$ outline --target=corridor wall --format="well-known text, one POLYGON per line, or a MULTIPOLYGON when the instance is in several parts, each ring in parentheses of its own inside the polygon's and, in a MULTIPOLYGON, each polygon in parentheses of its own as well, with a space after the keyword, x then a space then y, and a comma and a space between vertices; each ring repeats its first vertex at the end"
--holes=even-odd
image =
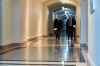
MULTIPOLYGON (((11 23, 12 29, 11 27, 12 31, 12 42, 15 43, 21 43, 19 42, 23 41, 23 36, 24 32, 23 34, 24 28, 23 30, 24 24, 24 23, 25 22, 21 21, 24 16, 23 17, 23 12, 25 12, 21 9, 24 9, 22 7, 23 3, 22 5, 21 0, 12 0, 11 4, 12 2, 12 19, 11 17, 12 21, 12 25, 11 23)), ((24 1, 23 0, 23 2, 24 2, 24 1)))
POLYGON ((41 28, 43 27, 41 27, 43 23, 42 22, 42 4, 40 0, 30 0, 29 3, 30 1, 29 8, 29 38, 32 38, 37 37, 42 35, 42 29, 41 28))
POLYGON ((80 43, 83 44, 87 45, 88 43, 88 0, 80 0, 80 4, 81 2, 80 7, 81 11, 80 9, 81 13, 81 16, 80 14, 81 18, 80 20, 81 20, 80 24, 81 23, 80 27, 81 25, 80 30, 81 30, 80 33, 80 43))
POLYGON ((43 35, 42 34, 41 24, 43 24, 42 21, 42 1, 38 0, 0 0, 2 4, 2 9, 1 7, 2 11, 2 22, 1 20, 2 30, 0 27, 2 35, 1 38, 2 43, 0 44, 4 46, 12 43, 24 43, 22 42, 29 40, 27 39, 33 38, 39 36, 43 35))
POLYGON ((94 63, 95 61, 95 66, 100 66, 100 0, 94 0, 93 3, 94 7, 93 5, 95 11, 93 16, 94 16, 93 20, 94 18, 93 22, 94 20, 94 29, 95 29, 94 33, 95 31, 94 36, 95 34, 94 41, 95 41, 94 45, 95 49, 93 49, 95 52, 96 53, 92 52, 95 54, 94 57, 95 55, 94 59, 95 57, 94 63))
POLYGON ((0 0, 0 33, 1 31, 0 36, 0 46, 2 42, 2 31, 1 33, 2 29, 2 0, 0 0))
POLYGON ((90 66, 95 66, 95 62, 94 64, 95 60, 95 21, 94 20, 95 12, 93 13, 91 13, 91 9, 90 6, 91 8, 90 4, 90 0, 88 0, 88 59, 90 66))
POLYGON ((11 24, 12 20, 11 22, 12 15, 11 17, 12 14, 11 7, 12 9, 11 0, 2 0, 2 25, 1 23, 2 27, 2 32, 1 30, 2 36, 2 41, 1 45, 5 45, 11 43, 12 39, 12 26, 11 28, 12 25, 11 24))
POLYGON ((2 0, 2 32, 1 30, 2 34, 2 44, 1 42, 2 46, 8 45, 14 43, 21 43, 23 41, 24 37, 24 32, 25 34, 24 27, 24 16, 25 6, 25 2, 24 1, 26 0, 2 0))

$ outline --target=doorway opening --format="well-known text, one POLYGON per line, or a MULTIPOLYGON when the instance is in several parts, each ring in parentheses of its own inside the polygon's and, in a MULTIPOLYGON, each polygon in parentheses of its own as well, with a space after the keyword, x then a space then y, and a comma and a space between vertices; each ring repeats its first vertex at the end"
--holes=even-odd
MULTIPOLYGON (((77 24, 76 17, 76 7, 72 5, 68 4, 56 3, 57 4, 52 4, 52 5, 48 7, 48 35, 49 37, 53 37, 57 40, 61 40, 59 41, 62 42, 65 44, 68 44, 66 45, 71 46, 75 44, 76 40, 76 30, 77 32, 76 25, 77 24), (73 22, 73 19, 70 20, 72 21, 69 21, 70 22, 72 22, 72 28, 71 26, 71 28, 68 28, 69 24, 68 26, 68 22, 69 18, 70 17, 75 19, 74 22, 75 22, 74 26, 76 27, 73 27, 73 23, 72 20, 73 22), (55 21, 56 19, 56 23, 55 21)), ((61 44, 63 44, 61 43, 59 43, 61 44)))
POLYGON ((62 36, 65 36, 65 34, 64 34, 66 30, 66 23, 69 15, 70 16, 75 16, 76 18, 76 8, 74 6, 67 4, 55 3, 57 4, 54 4, 48 7, 49 8, 48 19, 48 35, 49 37, 54 36, 55 36, 54 32, 53 28, 54 30, 54 20, 57 19, 62 20, 63 24, 62 36))

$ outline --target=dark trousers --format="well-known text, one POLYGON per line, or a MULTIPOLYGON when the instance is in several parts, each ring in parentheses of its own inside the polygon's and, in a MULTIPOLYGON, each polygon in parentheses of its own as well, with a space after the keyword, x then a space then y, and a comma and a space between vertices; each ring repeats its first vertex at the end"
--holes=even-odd
POLYGON ((60 40, 61 31, 60 30, 56 30, 55 33, 57 41, 58 40, 60 40))
POLYGON ((76 29, 77 28, 73 27, 73 40, 76 41, 76 29))
POLYGON ((73 31, 73 27, 72 26, 68 26, 66 32, 68 40, 68 44, 70 44, 69 41, 71 38, 71 46, 73 46, 73 34, 74 36, 73 31))

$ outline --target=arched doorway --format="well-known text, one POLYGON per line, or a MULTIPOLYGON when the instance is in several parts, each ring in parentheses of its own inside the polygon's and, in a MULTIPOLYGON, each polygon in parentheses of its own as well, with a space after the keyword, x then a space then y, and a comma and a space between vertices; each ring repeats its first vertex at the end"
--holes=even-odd
POLYGON ((68 16, 76 16, 76 7, 72 5, 68 4, 56 3, 54 4, 53 4, 49 6, 48 7, 49 12, 48 15, 48 36, 54 36, 54 30, 53 32, 54 24, 54 19, 56 19, 56 18, 60 20, 62 20, 63 24, 63 31, 66 31, 66 22, 68 18, 68 16))
POLYGON ((76 46, 80 47, 80 1, 75 2, 77 1, 75 0, 76 1, 70 0, 63 2, 60 0, 47 0, 43 2, 43 9, 42 7, 43 11, 43 23, 42 27, 43 35, 49 36, 48 35, 48 22, 49 24, 48 20, 49 22, 48 18, 49 12, 49 7, 55 4, 60 3, 60 5, 62 5, 67 4, 64 6, 68 5, 71 5, 75 7, 76 8, 75 11, 77 24, 76 28, 77 30, 76 34, 77 36, 77 45, 76 46))

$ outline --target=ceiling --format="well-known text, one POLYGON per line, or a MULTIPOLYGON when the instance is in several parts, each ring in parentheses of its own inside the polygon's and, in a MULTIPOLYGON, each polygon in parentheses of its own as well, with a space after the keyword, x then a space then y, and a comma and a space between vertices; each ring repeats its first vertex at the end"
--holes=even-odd
MULTIPOLYGON (((81 1, 79 0, 71 0, 77 3, 79 3, 81 1)), ((46 2, 51 0, 42 0, 42 2, 46 2)))
POLYGON ((74 6, 67 4, 55 3, 57 4, 53 4, 50 6, 48 6, 50 10, 57 10, 61 9, 62 5, 63 6, 66 8, 71 8, 72 10, 76 10, 74 6))

